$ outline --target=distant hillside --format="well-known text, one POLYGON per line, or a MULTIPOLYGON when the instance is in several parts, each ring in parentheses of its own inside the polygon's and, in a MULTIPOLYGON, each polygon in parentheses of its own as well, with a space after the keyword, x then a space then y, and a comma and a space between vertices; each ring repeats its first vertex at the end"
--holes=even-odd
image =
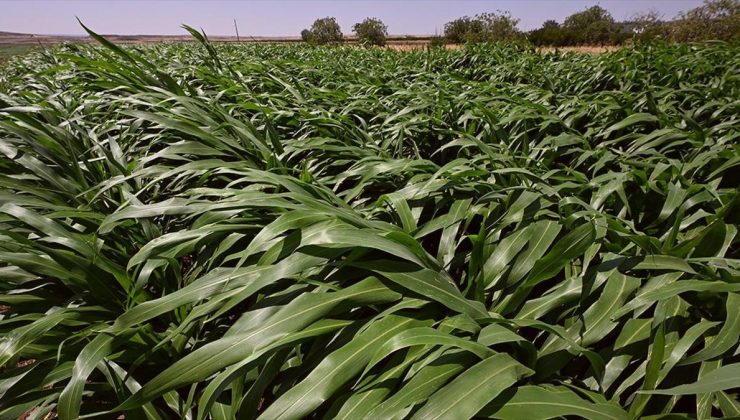
POLYGON ((0 31, 0 36, 29 36, 29 34, 20 33, 10 32, 0 31))
POLYGON ((2 31, 0 31, 0 44, 52 44, 64 42, 80 42, 88 39, 88 36, 58 35, 43 35, 2 31))
POLYGON ((12 37, 16 38, 19 37, 28 37, 30 38, 35 36, 31 34, 20 33, 10 32, 0 31, 0 37, 12 37))

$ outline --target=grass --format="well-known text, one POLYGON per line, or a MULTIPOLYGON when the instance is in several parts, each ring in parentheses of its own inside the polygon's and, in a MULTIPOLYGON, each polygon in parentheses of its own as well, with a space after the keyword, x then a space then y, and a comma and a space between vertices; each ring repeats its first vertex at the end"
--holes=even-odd
POLYGON ((592 419, 737 417, 740 266, 738 243, 738 114, 740 48, 728 44, 646 46, 595 55, 531 51, 502 45, 422 52, 256 45, 213 45, 193 30, 200 43, 121 48, 99 37, 100 47, 72 45, 18 59, 0 73, 0 328, 0 417, 125 418, 542 418, 575 416, 592 419))

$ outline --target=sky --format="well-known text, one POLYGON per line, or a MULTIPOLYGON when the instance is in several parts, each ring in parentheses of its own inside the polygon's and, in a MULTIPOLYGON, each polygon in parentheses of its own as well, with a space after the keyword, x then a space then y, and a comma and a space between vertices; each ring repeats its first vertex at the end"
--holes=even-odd
POLYGON ((85 34, 74 17, 79 17, 86 25, 98 33, 129 35, 141 34, 156 35, 187 34, 179 25, 183 23, 204 29, 208 35, 234 35, 233 19, 237 20, 240 36, 296 36, 318 17, 335 16, 344 32, 350 34, 352 25, 367 17, 378 17, 387 24, 391 35, 430 35, 443 32, 444 23, 461 16, 506 9, 520 20, 519 28, 523 30, 535 29, 548 19, 554 19, 560 22, 567 16, 597 3, 610 11, 615 19, 622 20, 642 11, 656 10, 666 18, 673 18, 677 13, 700 5, 702 0, 564 0, 512 0, 502 1, 480 0, 384 0, 377 1, 359 0, 188 0, 0 0, 0 31, 42 34, 73 35, 85 34))

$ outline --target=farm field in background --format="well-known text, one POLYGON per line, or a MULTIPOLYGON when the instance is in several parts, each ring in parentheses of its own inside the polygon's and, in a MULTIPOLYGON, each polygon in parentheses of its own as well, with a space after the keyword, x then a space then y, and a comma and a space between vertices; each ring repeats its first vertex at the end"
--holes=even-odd
MULTIPOLYGON (((0 64, 7 61, 12 57, 22 55, 35 50, 53 48, 65 43, 82 44, 94 43, 94 39, 88 37, 20 34, 0 33, 0 64)), ((191 43, 195 41, 190 37, 186 36, 109 35, 105 38, 118 45, 154 45, 166 43, 191 43)), ((238 40, 232 36, 220 36, 218 37, 210 37, 210 41, 216 45, 230 44, 241 45, 264 44, 296 45, 301 43, 300 37, 244 37, 238 40)), ((417 36, 392 36, 387 39, 386 48, 397 51, 425 51, 430 47, 431 37, 417 36)), ((594 54, 617 50, 623 48, 622 46, 587 46, 535 47, 544 52, 561 51, 569 51, 594 54)), ((464 44, 447 44, 443 47, 450 50, 457 50, 465 48, 464 44)), ((345 45, 360 47, 354 37, 346 37, 345 45)))
POLYGON ((192 30, 197 43, 118 46, 98 37, 101 46, 64 45, 18 58, 0 70, 0 348, 0 418, 187 418, 196 419, 265 418, 468 418, 535 419, 570 416, 594 419, 733 417, 739 415, 740 255, 738 244, 740 161, 740 46, 726 43, 646 45, 593 55, 482 45, 451 50, 405 51, 297 45, 212 44, 192 30))
POLYGON ((32 45, 22 44, 0 44, 0 64, 5 63, 13 57, 17 56, 21 56, 33 51, 38 48, 32 45))

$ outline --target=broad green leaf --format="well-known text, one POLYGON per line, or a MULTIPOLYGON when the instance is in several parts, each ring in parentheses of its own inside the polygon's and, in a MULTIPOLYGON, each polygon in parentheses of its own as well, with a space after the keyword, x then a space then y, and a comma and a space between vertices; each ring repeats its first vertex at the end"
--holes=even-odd
POLYGON ((499 397, 484 408, 478 415, 490 418, 509 419, 524 418, 538 420, 543 420, 568 416, 574 416, 587 419, 629 419, 628 413, 615 405, 604 403, 595 403, 579 396, 574 392, 562 386, 521 386, 499 397))
POLYGON ((260 418, 294 418, 306 415, 323 403, 334 392, 358 373, 369 360, 373 352, 387 340, 402 331, 425 323, 420 320, 392 315, 373 324, 346 345, 329 355, 302 381, 272 403, 265 412, 261 414, 260 418))
POLYGON ((370 278, 351 287, 335 293, 306 294, 286 305, 260 325, 246 331, 216 340, 194 351, 173 364, 153 379, 143 385, 141 389, 116 409, 122 410, 139 405, 178 387, 203 380, 219 370, 239 362, 260 349, 273 343, 289 334, 297 332, 324 316, 346 300, 352 299, 365 300, 369 302, 386 302, 399 299, 399 295, 389 290, 376 279, 370 278), (197 369, 188 369, 187 366, 197 366, 197 369))
POLYGON ((461 374, 450 383, 432 395, 422 407, 412 418, 422 419, 459 418, 471 418, 489 402, 512 385, 521 378, 529 375, 533 372, 505 354, 496 354, 476 364, 461 374))
POLYGON ((419 327, 404 331, 386 341, 381 347, 377 349, 371 360, 365 368, 365 373, 373 367, 381 360, 390 354, 404 348, 423 345, 439 346, 454 346, 471 352, 482 359, 491 356, 494 352, 485 346, 469 340, 462 339, 428 327, 419 327))
POLYGON ((686 395, 722 391, 734 388, 740 387, 740 363, 736 363, 720 367, 710 372, 696 382, 667 389, 660 389, 652 391, 643 391, 643 393, 649 394, 672 395, 686 395))
POLYGON ((410 407, 425 400, 431 395, 442 387, 452 378, 473 364, 474 356, 468 352, 459 351, 445 353, 435 358, 411 377, 403 387, 368 413, 368 418, 390 418, 405 417, 410 407))

